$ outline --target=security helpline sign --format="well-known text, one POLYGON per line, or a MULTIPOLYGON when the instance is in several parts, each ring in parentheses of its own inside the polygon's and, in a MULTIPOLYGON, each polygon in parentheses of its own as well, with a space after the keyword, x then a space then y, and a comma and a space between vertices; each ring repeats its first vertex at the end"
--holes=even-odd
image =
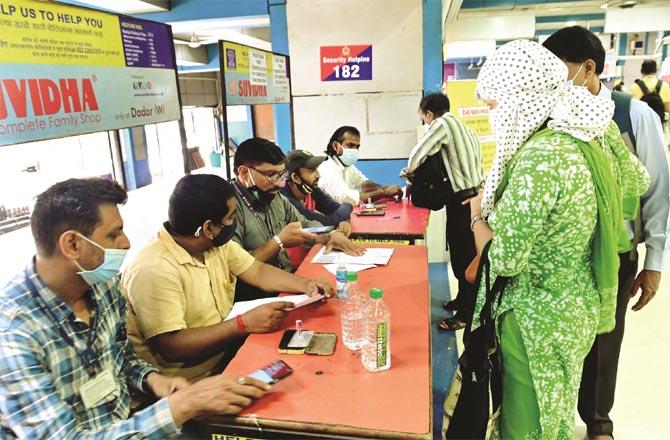
POLYGON ((324 46, 320 47, 321 81, 347 81, 372 80, 372 45, 367 45, 324 46))
POLYGON ((179 119, 180 113, 174 55, 169 27, 163 24, 86 9, 47 2, 28 0, 0 0, 0 146, 32 141, 135 126, 179 119))

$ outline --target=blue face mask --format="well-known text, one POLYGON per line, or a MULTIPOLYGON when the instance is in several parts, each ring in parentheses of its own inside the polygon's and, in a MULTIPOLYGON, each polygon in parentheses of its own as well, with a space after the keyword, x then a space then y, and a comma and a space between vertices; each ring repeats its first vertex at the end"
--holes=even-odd
POLYGON ((81 234, 77 233, 78 236, 100 249, 104 251, 104 260, 97 268, 90 270, 85 270, 76 260, 75 263, 80 270, 77 274, 81 276, 87 284, 91 286, 108 281, 119 274, 120 269, 128 251, 127 249, 107 249, 103 247, 81 234))
POLYGON ((341 156, 339 156, 339 160, 343 163, 344 166, 351 166, 355 164, 359 158, 359 150, 355 148, 344 148, 341 156))

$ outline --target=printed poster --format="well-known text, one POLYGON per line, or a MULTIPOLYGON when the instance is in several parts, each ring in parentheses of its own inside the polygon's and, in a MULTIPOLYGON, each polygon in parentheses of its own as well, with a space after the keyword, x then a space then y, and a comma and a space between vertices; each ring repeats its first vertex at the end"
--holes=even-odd
POLYGON ((491 168, 495 149, 495 143, 493 137, 493 133, 489 123, 488 110, 488 106, 482 101, 475 97, 476 80, 449 80, 447 83, 447 92, 451 106, 450 113, 452 114, 464 123, 477 135, 482 151, 483 168, 485 173, 491 168))
POLYGON ((262 50, 253 48, 240 44, 224 41, 220 43, 221 53, 220 57, 224 80, 227 105, 244 105, 278 103, 287 103, 291 101, 287 57, 262 50))
POLYGON ((174 53, 169 27, 164 24, 118 16, 113 14, 59 4, 26 0, 0 0, 0 119, 0 145, 5 145, 129 127, 180 119, 180 111, 174 53))

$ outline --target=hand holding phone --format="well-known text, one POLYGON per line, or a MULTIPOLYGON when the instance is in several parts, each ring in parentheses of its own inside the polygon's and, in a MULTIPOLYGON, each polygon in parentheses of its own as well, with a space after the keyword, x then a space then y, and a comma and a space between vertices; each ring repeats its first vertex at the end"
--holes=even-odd
POLYGON ((274 384, 292 374, 294 370, 282 360, 277 360, 268 365, 249 374, 247 376, 269 384, 274 384))
POLYGON ((201 416, 231 414, 237 414, 252 403, 254 399, 262 398, 271 389, 270 385, 255 378, 225 374, 210 376, 177 391, 167 397, 171 408, 182 407, 172 414, 175 422, 179 426, 194 416, 201 416))
POLYGON ((309 233, 318 234, 322 234, 330 232, 335 228, 332 226, 321 226, 319 227, 315 227, 303 228, 302 230, 309 233))

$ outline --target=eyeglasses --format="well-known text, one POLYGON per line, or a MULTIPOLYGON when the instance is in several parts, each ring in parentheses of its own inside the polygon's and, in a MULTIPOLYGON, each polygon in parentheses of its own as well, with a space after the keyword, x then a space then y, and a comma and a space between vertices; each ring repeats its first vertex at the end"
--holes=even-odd
POLYGON ((289 171, 285 170, 279 173, 270 172, 266 171, 261 171, 253 167, 249 166, 249 168, 264 176, 270 183, 274 183, 288 179, 289 171))

